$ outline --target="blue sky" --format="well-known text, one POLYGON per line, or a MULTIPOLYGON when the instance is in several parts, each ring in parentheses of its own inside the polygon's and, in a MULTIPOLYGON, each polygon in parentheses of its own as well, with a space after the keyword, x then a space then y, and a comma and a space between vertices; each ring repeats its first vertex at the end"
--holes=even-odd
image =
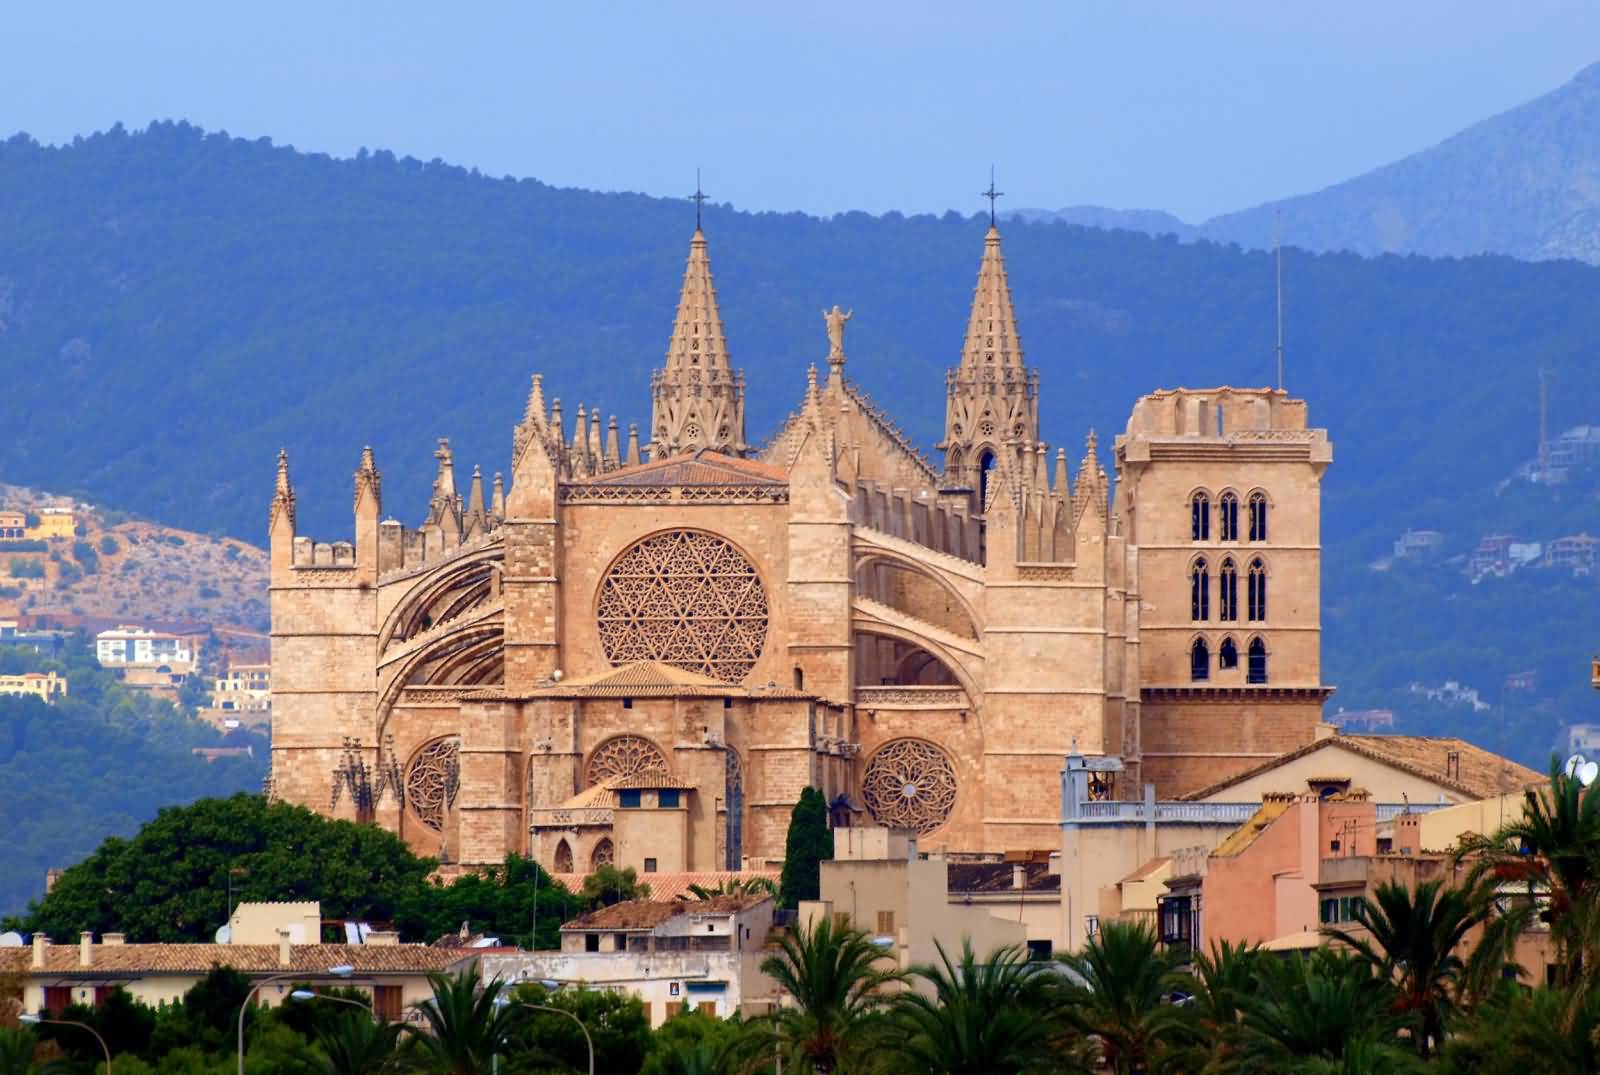
POLYGON ((746 209, 975 211, 992 160, 1009 207, 1086 204, 1167 209, 1191 220, 1324 186, 1435 143, 1461 127, 1554 88, 1600 57, 1600 21, 1591 2, 1474 0, 1302 3, 759 3, 390 3, 56 2, 10 6, 0 78, 0 129, 58 142, 113 124, 183 118, 209 128, 347 156, 364 145, 572 186, 687 195, 698 164, 714 197, 746 209))

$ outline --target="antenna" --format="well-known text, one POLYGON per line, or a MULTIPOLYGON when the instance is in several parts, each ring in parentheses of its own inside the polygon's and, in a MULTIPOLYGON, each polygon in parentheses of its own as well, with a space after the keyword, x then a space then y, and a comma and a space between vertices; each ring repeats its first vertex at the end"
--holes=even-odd
POLYGON ((1280 213, 1275 209, 1274 220, 1274 252, 1276 319, 1276 343, 1275 350, 1277 381, 1277 391, 1284 392, 1283 298, 1282 285, 1281 224, 1280 213))
POLYGON ((1546 368, 1541 365, 1538 370, 1540 415, 1539 422, 1539 481, 1547 485, 1550 479, 1549 470, 1549 457, 1547 423, 1548 401, 1548 380, 1546 368))
POLYGON ((989 199, 991 207, 991 228, 996 227, 996 200, 1005 194, 996 190, 995 185, 994 167, 991 163, 991 181, 987 190, 979 193, 980 195, 989 199))
POLYGON ((696 168, 696 191, 688 198, 696 203, 696 231, 701 230, 702 220, 702 205, 709 198, 702 189, 700 168, 696 168))

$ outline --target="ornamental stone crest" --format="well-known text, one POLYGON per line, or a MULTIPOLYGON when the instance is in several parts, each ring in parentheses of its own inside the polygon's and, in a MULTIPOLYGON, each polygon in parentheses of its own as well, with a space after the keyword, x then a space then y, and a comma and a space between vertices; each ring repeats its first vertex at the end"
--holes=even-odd
POLYGON ((753 564, 729 542, 705 532, 682 530, 654 535, 635 544, 613 565, 602 582, 597 611, 599 634, 606 657, 616 666, 641 661, 657 661, 731 682, 738 682, 751 672, 763 649, 769 618, 768 600, 753 564))
POLYGON ((862 795, 869 812, 878 823, 891 827, 911 829, 922 835, 940 828, 948 819, 954 806, 957 788, 953 766, 942 750, 927 742, 915 739, 891 740, 878 750, 868 762, 862 782, 862 795))
POLYGON ((623 735, 608 740, 600 745, 591 756, 586 771, 586 787, 614 778, 659 777, 664 780, 670 778, 670 771, 665 758, 653 743, 641 736, 623 735))

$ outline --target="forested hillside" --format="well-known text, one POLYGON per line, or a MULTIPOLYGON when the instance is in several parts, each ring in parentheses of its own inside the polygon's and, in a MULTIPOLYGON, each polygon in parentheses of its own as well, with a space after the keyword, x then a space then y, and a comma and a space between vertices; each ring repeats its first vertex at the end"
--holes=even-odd
MULTIPOLYGON (((647 423, 649 371, 663 355, 693 218, 688 202, 555 188, 371 153, 347 162, 165 124, 46 149, 19 135, 0 146, 0 377, 30 389, 0 396, 0 479, 73 492, 181 526, 261 540, 276 448, 290 449, 303 531, 330 541, 348 532, 350 472, 368 442, 384 471, 385 512, 416 522, 433 473, 433 436, 451 435, 458 461, 503 471, 531 371, 544 370, 548 394, 647 423)), ((1585 719, 1584 662, 1600 635, 1594 600, 1570 600, 1559 632, 1529 631, 1552 613, 1539 595, 1511 586, 1462 616, 1446 567, 1431 591, 1367 568, 1408 525, 1436 528, 1469 545, 1509 509, 1493 488, 1535 449, 1538 366, 1551 371, 1553 429, 1600 418, 1600 369, 1589 355, 1600 324, 1599 271, 1578 264, 1318 255, 1285 251, 1288 382, 1336 442, 1324 500, 1326 676, 1349 707, 1381 703, 1411 677, 1451 676, 1495 692, 1507 672, 1539 667, 1543 706, 1510 745, 1521 759, 1540 764, 1563 720, 1585 719)), ((943 423, 943 372, 958 356, 986 221, 976 217, 750 214, 709 206, 706 224, 732 356, 748 372, 750 436, 759 441, 802 395, 805 366, 827 355, 818 309, 836 302, 851 309, 848 373, 895 412, 915 438, 931 444, 943 423)), ((1027 359, 1041 371, 1045 435, 1076 454, 1091 426, 1107 445, 1139 394, 1160 386, 1267 383, 1272 377, 1272 268, 1268 254, 1020 219, 1006 224, 1006 252, 1027 359)), ((1434 715, 1491 746, 1498 731, 1481 712, 1434 715)), ((1568 578, 1561 592, 1591 592, 1568 578)))
POLYGON ((88 643, 79 635, 60 660, 46 659, 27 649, 0 647, 0 674, 55 670, 68 678, 69 694, 48 705, 36 698, 0 695, 0 851, 0 916, 19 911, 43 893, 46 871, 75 864, 105 838, 130 836, 162 807, 185 803, 197 798, 259 789, 267 768, 266 738, 235 731, 226 740, 214 729, 168 703, 126 688, 93 660, 88 643), (251 747, 254 756, 221 758, 210 763, 192 753, 194 747, 224 744, 251 747))

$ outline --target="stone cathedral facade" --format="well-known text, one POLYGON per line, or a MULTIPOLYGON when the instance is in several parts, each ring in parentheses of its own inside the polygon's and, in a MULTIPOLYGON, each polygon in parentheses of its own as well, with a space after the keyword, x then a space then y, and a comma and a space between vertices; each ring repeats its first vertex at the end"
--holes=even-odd
POLYGON ((836 824, 881 824, 917 830, 923 847, 970 854, 1057 847, 1063 755, 1101 755, 1100 794, 1135 799, 1147 780, 1171 798, 1313 740, 1328 690, 1320 680, 1320 478, 1332 455, 1326 432, 1308 426, 1306 404, 1274 389, 1168 389, 1140 398, 1112 447, 1116 496, 1092 432, 1076 465, 1040 441, 1041 380, 1023 357, 998 230, 987 233, 960 361, 945 377, 946 429, 931 462, 847 375, 844 312, 827 312, 828 368, 808 372, 797 408, 761 449, 746 439, 743 374, 732 365, 702 232, 696 230, 646 433, 580 406, 570 416, 537 374, 512 437, 508 477, 461 473, 445 439, 424 521, 415 530, 385 515, 379 469, 367 450, 354 475, 354 539, 323 543, 297 532, 288 460, 280 455, 270 519, 274 705, 271 793, 336 816, 378 823, 458 868, 530 853, 555 872, 585 871, 606 861, 663 871, 731 869, 781 860, 789 812, 806 784, 826 794, 836 824))

